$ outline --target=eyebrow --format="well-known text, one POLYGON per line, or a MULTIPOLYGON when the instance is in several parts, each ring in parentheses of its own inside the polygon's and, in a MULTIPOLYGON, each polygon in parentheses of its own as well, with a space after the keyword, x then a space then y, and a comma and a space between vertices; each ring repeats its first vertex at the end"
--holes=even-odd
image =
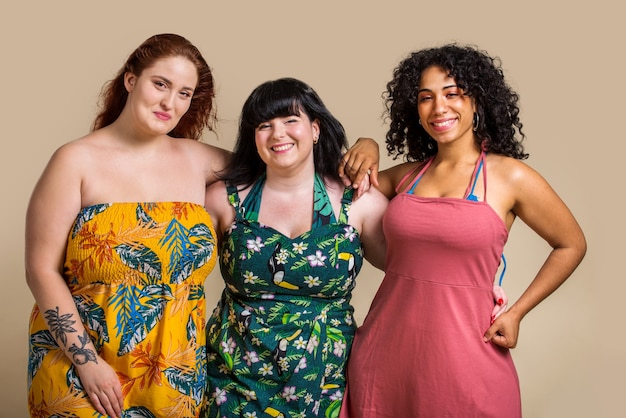
MULTIPOLYGON (((442 90, 450 89, 451 88, 455 88, 460 87, 456 84, 452 84, 443 87, 442 90)), ((432 92, 432 90, 430 89, 422 88, 424 89, 419 89, 417 92, 418 94, 422 92, 432 92)))
MULTIPOLYGON (((161 79, 167 84, 170 86, 172 85, 172 81, 167 78, 163 76, 159 75, 155 75, 153 76, 161 79)), ((188 90, 192 92, 196 91, 195 90, 195 89, 191 87, 184 86, 183 85, 182 90, 188 90)))

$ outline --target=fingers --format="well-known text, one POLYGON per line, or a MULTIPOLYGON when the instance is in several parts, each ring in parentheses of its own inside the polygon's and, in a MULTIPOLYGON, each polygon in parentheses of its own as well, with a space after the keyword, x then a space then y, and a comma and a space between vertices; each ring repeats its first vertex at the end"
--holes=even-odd
POLYGON ((360 183, 356 189, 356 195, 354 199, 355 200, 356 200, 366 192, 370 187, 369 175, 365 175, 360 183))
POLYGON ((99 389, 89 392, 89 397, 96 409, 100 414, 116 418, 121 417, 124 406, 123 405, 123 395, 121 389, 121 385, 118 384, 113 387, 99 389))
POLYGON ((497 345, 510 349, 515 348, 517 343, 519 323, 514 320, 508 312, 496 319, 483 335, 483 341, 486 343, 491 342, 497 345))
POLYGON ((122 415, 123 404, 114 393, 109 393, 101 392, 99 393, 93 392, 89 394, 89 397, 98 412, 103 415, 115 418, 121 417, 122 415))
POLYGON ((370 168, 369 180, 371 184, 377 187, 379 186, 378 179, 378 164, 373 164, 370 168))
POLYGON ((491 316, 492 325, 496 318, 506 311, 508 304, 508 298, 505 293, 503 289, 499 285, 494 285, 492 292, 495 304, 491 316))
MULTIPOLYGON (((348 178, 352 179, 352 187, 358 189, 365 177, 370 175, 371 171, 370 166, 366 161, 354 161, 342 159, 343 171, 348 178)), ((367 182, 369 185, 370 181, 368 178, 367 182)))

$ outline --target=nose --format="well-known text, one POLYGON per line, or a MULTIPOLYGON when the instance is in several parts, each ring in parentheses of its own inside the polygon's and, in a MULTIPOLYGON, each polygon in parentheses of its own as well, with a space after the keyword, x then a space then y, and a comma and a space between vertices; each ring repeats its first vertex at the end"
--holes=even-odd
POLYGON ((283 123, 278 122, 273 124, 272 131, 272 137, 275 139, 282 139, 285 135, 286 129, 283 123))
POLYGON ((175 97, 175 93, 168 93, 163 96, 163 97, 161 101, 161 105, 163 109, 169 109, 173 108, 174 101, 175 97))
POLYGON ((447 102, 445 97, 441 95, 437 95, 434 99, 434 111, 438 114, 443 114, 447 112, 448 108, 447 102))

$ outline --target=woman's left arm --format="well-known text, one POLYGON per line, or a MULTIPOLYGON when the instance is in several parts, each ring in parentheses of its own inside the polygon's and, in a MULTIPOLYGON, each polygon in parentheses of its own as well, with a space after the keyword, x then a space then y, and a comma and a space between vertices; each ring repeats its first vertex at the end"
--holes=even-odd
POLYGON ((574 271, 582 260, 586 252, 586 242, 583 232, 575 218, 566 205, 543 177, 533 169, 520 162, 516 162, 514 169, 510 171, 509 186, 513 193, 513 206, 511 211, 548 243, 553 248, 544 263, 531 283, 516 302, 504 313, 498 317, 484 335, 484 342, 491 341, 498 345, 513 349, 517 344, 520 323, 524 316, 559 287, 574 271))

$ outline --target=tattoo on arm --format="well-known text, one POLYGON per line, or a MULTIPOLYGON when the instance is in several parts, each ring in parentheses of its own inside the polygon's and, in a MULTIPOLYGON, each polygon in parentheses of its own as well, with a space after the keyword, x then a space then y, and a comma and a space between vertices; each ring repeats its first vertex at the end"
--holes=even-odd
MULTIPOLYGON (((67 345, 67 334, 78 331, 72 327, 76 323, 71 313, 60 315, 58 306, 53 310, 46 310, 44 316, 48 323, 51 332, 57 340, 61 341, 66 348, 67 345)), ((82 336, 78 334, 78 339, 81 345, 79 348, 76 343, 72 343, 68 350, 72 354, 71 359, 74 364, 79 365, 83 365, 90 361, 97 363, 97 357, 95 351, 90 348, 85 348, 91 341, 88 333, 85 329, 82 336)))
POLYGON ((55 310, 49 310, 45 311, 44 316, 49 326, 51 333, 54 334, 55 338, 63 343, 63 346, 67 346, 67 334, 71 332, 77 332, 72 326, 76 321, 72 319, 73 314, 66 314, 60 315, 58 305, 55 310))
POLYGON ((70 346, 68 350, 72 355, 72 361, 77 365, 81 365, 85 364, 90 361, 97 363, 97 358, 94 350, 90 349, 86 349, 85 346, 91 342, 89 335, 85 330, 84 333, 81 337, 79 334, 78 338, 81 344, 81 347, 79 347, 74 343, 70 346))

